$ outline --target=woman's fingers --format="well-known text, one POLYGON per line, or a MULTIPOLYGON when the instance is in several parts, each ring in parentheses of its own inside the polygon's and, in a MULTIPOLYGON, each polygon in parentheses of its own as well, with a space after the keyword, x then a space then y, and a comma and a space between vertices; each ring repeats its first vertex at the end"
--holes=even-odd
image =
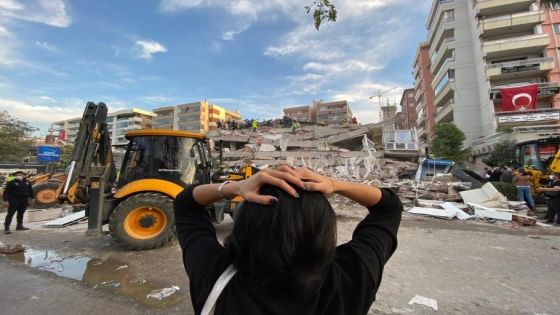
POLYGON ((261 204, 266 205, 270 205, 274 203, 274 202, 278 202, 277 198, 267 195, 260 195, 256 193, 250 193, 245 196, 245 200, 249 201, 249 202, 261 204))
POLYGON ((303 189, 305 188, 303 185, 303 181, 296 175, 298 174, 292 174, 291 172, 287 172, 276 170, 271 170, 265 173, 271 176, 282 179, 295 185, 303 189))
MULTIPOLYGON (((262 178, 263 182, 264 183, 273 185, 278 187, 282 189, 294 197, 298 198, 299 196, 294 188, 288 184, 285 180, 272 176, 268 174, 263 174, 262 178)), ((303 182, 301 185, 302 185, 303 188, 303 182)))

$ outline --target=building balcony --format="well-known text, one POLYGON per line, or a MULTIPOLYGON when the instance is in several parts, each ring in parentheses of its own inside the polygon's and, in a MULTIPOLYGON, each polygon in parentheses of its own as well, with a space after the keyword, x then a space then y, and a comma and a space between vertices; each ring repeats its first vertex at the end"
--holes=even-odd
MULTIPOLYGON (((560 92, 560 87, 559 83, 555 82, 545 82, 543 83, 538 83, 538 96, 540 99, 549 98, 560 92)), ((507 87, 513 87, 528 84, 532 84, 536 82, 530 82, 519 83, 508 85, 501 85, 492 87, 490 93, 490 97, 496 102, 501 102, 501 89, 507 87)))
POLYGON ((436 0, 432 2, 432 6, 429 13, 426 26, 427 29, 437 29, 442 18, 444 18, 444 11, 453 8, 453 3, 454 5, 455 0, 436 0))
POLYGON ((417 129, 417 134, 419 138, 425 138, 426 136, 426 132, 425 128, 421 128, 417 129))
POLYGON ((488 18, 480 20, 479 28, 480 34, 484 37, 490 37, 511 34, 528 32, 532 32, 535 25, 540 24, 544 19, 544 13, 540 11, 528 11, 526 12, 502 15, 495 17, 488 18))
POLYGON ((545 58, 534 58, 516 61, 491 64, 487 65, 487 76, 492 80, 504 80, 523 77, 537 77, 545 74, 554 68, 554 60, 550 57, 545 58))
POLYGON ((426 114, 421 115, 423 116, 419 116, 416 122, 416 125, 420 127, 425 127, 426 123, 426 118, 427 120, 426 114))
POLYGON ((455 42, 455 37, 449 37, 444 39, 442 44, 439 50, 433 56, 430 68, 431 73, 436 73, 441 66, 444 61, 454 56, 455 42))
POLYGON ((488 41, 484 42, 483 49, 487 59, 500 58, 515 55, 524 55, 540 53, 549 43, 549 34, 536 34, 532 35, 520 36, 503 39, 488 41))
POLYGON ((429 52, 431 57, 434 53, 434 52, 439 50, 445 39, 450 38, 454 38, 454 33, 455 25, 454 20, 450 20, 452 21, 445 22, 437 29, 430 33, 433 35, 431 39, 429 39, 430 47, 429 52))
POLYGON ((478 0, 475 8, 475 12, 481 15, 486 16, 516 12, 526 10, 529 6, 535 2, 535 0, 478 0))
POLYGON ((435 91, 436 88, 441 82, 448 74, 450 69, 451 69, 451 65, 454 61, 454 58, 448 58, 439 69, 437 73, 435 73, 435 74, 432 81, 432 87, 435 91))
POLYGON ((448 100, 443 106, 437 108, 437 112, 435 114, 435 120, 436 124, 439 123, 444 123, 453 122, 453 103, 454 105, 453 99, 448 100))
POLYGON ((556 124, 560 119, 560 108, 552 108, 538 109, 522 112, 517 111, 515 112, 496 112, 495 114, 496 120, 498 127, 518 127, 522 126, 550 124, 556 124))
POLYGON ((448 80, 439 84, 442 86, 438 86, 438 87, 435 92, 434 105, 437 107, 441 107, 454 97, 454 91, 455 89, 453 80, 446 79, 448 80))
POLYGON ((415 97, 415 101, 418 105, 418 103, 422 102, 424 95, 424 91, 419 89, 416 89, 415 97))

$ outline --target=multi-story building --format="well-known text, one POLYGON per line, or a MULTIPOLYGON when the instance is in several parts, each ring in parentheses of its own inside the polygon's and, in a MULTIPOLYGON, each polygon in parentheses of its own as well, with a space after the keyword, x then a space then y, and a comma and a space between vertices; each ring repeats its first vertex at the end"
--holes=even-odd
POLYGON ((300 106, 298 107, 284 108, 283 110, 284 116, 286 116, 296 120, 300 122, 309 122, 311 121, 310 116, 310 106, 300 106))
MULTIPOLYGON (((446 122, 453 122, 466 134, 466 146, 473 144, 473 152, 477 154, 477 146, 485 143, 484 138, 495 139, 495 134, 503 130, 529 129, 558 128, 560 115, 560 100, 557 94, 560 90, 559 41, 556 34, 560 29, 560 15, 558 11, 540 7, 537 0, 515 0, 511 1, 491 0, 434 0, 427 20, 428 38, 427 43, 430 55, 430 71, 433 76, 432 87, 434 91, 435 123, 446 122), (535 108, 522 112, 505 111, 502 105, 501 92, 503 88, 526 85, 535 83, 538 87, 538 101, 535 108)), ((417 86, 422 84, 417 76, 417 86)), ((423 116, 419 115, 419 122, 423 116)))
POLYGON ((434 103, 434 91, 431 84, 432 84, 433 76, 431 70, 431 60, 429 52, 429 44, 425 42, 420 44, 419 44, 413 64, 415 81, 415 89, 416 115, 417 119, 416 122, 418 138, 421 146, 424 147, 433 139, 435 122, 436 110, 434 103))
POLYGON ((297 120, 300 122, 305 122, 326 123, 332 125, 346 125, 352 123, 352 113, 350 107, 346 101, 323 102, 322 100, 316 101, 314 100, 311 106, 305 106, 286 108, 283 109, 284 115, 297 120))
POLYGON ((416 111, 415 90, 414 88, 410 88, 404 90, 400 101, 401 111, 404 117, 404 122, 405 129, 412 129, 416 127, 417 115, 416 111))
POLYGON ((386 105, 381 107, 381 117, 382 121, 394 120, 396 116, 397 110, 397 106, 395 105, 390 105, 388 102, 386 105))
MULTIPOLYGON (((153 120, 157 115, 154 113, 140 109, 134 108, 133 109, 114 112, 107 115, 107 125, 111 138, 112 145, 122 145, 128 143, 124 136, 128 131, 138 129, 153 128, 153 120)), ((66 141, 71 142, 75 141, 79 128, 81 117, 74 118, 55 122, 51 124, 51 129, 58 132, 60 136, 61 130, 64 130, 66 141)))
POLYGON ((405 116, 403 112, 401 111, 402 112, 397 112, 395 116, 395 126, 397 130, 403 130, 407 129, 405 116))
POLYGON ((187 130, 201 132, 205 132, 209 130, 216 129, 218 121, 222 121, 233 120, 238 121, 242 119, 239 111, 231 111, 205 100, 196 102, 164 107, 154 109, 154 113, 158 114, 158 118, 154 119, 155 127, 161 129, 187 130))

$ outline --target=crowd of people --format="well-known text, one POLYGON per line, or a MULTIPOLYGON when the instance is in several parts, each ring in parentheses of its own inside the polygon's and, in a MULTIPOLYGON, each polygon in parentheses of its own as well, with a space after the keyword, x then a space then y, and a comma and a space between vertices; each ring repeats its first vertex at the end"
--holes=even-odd
POLYGON ((235 120, 227 119, 229 120, 221 120, 216 123, 217 129, 222 130, 228 130, 251 129, 255 132, 257 131, 258 127, 262 126, 278 128, 294 128, 300 128, 300 124, 295 120, 287 116, 285 116, 281 119, 259 120, 255 119, 235 120))

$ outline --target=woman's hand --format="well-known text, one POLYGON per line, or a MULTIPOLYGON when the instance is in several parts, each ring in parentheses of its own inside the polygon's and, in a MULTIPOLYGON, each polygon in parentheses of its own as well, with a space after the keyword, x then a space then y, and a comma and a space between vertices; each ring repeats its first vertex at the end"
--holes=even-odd
POLYGON ((262 186, 267 184, 276 186, 282 189, 295 198, 299 198, 299 196, 294 188, 289 184, 292 184, 303 189, 306 189, 303 182, 292 168, 286 165, 282 165, 278 167, 265 169, 260 171, 251 177, 247 179, 238 182, 234 182, 224 187, 224 192, 230 186, 232 195, 240 195, 246 200, 250 202, 262 204, 271 204, 278 201, 275 197, 267 195, 260 195, 259 191, 262 186))
POLYGON ((320 175, 307 168, 299 168, 294 171, 304 183, 306 190, 320 192, 324 194, 330 194, 336 192, 336 185, 335 180, 331 178, 326 176, 320 175))

